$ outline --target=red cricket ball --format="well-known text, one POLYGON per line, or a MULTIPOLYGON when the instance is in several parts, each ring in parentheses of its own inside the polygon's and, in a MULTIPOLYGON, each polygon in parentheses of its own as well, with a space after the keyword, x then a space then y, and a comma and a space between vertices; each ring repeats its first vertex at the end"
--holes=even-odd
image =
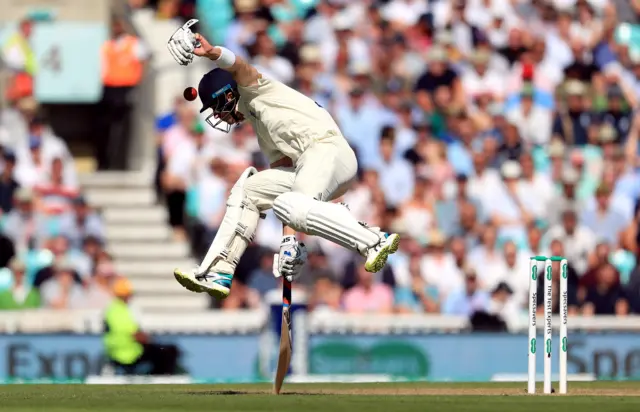
POLYGON ((196 99, 198 95, 197 90, 193 87, 186 87, 183 93, 184 98, 188 101, 192 101, 196 99))

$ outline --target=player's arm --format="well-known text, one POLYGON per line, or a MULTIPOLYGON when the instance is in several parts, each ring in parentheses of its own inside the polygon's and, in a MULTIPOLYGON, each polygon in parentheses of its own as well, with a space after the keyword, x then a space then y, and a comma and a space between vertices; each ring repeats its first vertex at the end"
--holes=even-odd
POLYGON ((221 68, 229 72, 233 75, 235 81, 241 86, 246 86, 257 85, 258 79, 262 76, 256 68, 239 56, 236 56, 233 52, 226 48, 219 46, 213 46, 200 34, 196 32, 195 37, 200 44, 200 47, 195 48, 193 53, 198 56, 205 57, 215 62, 221 68))

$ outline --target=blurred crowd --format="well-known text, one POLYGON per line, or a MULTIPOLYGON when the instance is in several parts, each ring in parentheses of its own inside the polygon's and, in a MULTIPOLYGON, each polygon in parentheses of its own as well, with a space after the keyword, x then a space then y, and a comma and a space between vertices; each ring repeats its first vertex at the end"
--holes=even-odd
POLYGON ((5 37, 0 49, 0 61, 6 70, 2 73, 8 80, 4 96, 7 106, 0 110, 0 310, 14 310, 40 308, 68 309, 73 308, 104 308, 112 298, 111 283, 116 276, 111 258, 104 250, 104 229, 101 217, 87 202, 80 190, 74 160, 65 141, 52 130, 46 112, 34 97, 33 78, 36 71, 35 59, 29 42, 34 20, 27 18, 18 24, 14 32, 5 37))
MULTIPOLYGON (((334 309, 355 312, 438 313, 469 316, 482 311, 508 320, 526 310, 530 256, 565 256, 569 262, 569 302, 571 314, 640 314, 640 204, 640 115, 636 114, 640 85, 640 1, 584 0, 196 0, 129 0, 132 9, 154 7, 157 19, 201 18, 199 30, 254 63, 262 73, 299 89, 333 114, 359 158, 358 182, 338 201, 346 203, 357 218, 402 235, 401 248, 378 274, 365 273, 361 257, 320 239, 301 236, 310 250, 306 272, 296 287, 306 292, 312 310, 334 309)), ((30 56, 19 37, 28 40, 29 25, 21 25, 13 42, 3 45, 2 57, 15 68, 15 79, 7 93, 10 106, 0 114, 0 309, 104 307, 111 297, 111 285, 117 274, 105 248, 103 221, 79 191, 74 162, 64 141, 54 134, 32 94, 30 56)), ((166 205, 175 237, 189 241, 196 259, 203 257, 222 219, 229 190, 245 167, 268 168, 250 125, 238 125, 228 136, 207 126, 198 112, 199 105, 176 97, 174 111, 158 118, 157 198, 166 205)), ((281 239, 281 224, 269 213, 238 267, 232 295, 221 304, 224 309, 259 307, 278 286, 271 273, 272 256, 281 239)), ((142 66, 148 56, 141 45, 133 50, 142 66)), ((117 98, 109 106, 114 118, 121 118, 117 98)), ((119 42, 114 20, 112 42, 119 42)), ((554 265, 554 283, 560 273, 554 265)), ((554 310, 558 310, 556 286, 554 310)))
POLYGON ((33 97, 25 96, 14 102, 11 108, 0 112, 0 132, 12 138, 4 140, 0 146, 0 310, 12 310, 44 307, 60 309, 75 308, 102 308, 111 300, 110 282, 115 274, 111 260, 104 250, 104 229, 101 217, 87 202, 79 188, 74 161, 65 142, 48 127, 47 120, 33 97))
MULTIPOLYGON (((297 287, 306 291, 311 309, 328 308, 353 312, 443 313, 469 316, 480 311, 506 318, 527 311, 529 258, 538 255, 566 257, 569 261, 570 307, 571 314, 640 314, 640 270, 638 266, 640 174, 638 139, 640 116, 634 113, 640 89, 640 50, 628 41, 637 34, 640 1, 625 2, 620 10, 609 0, 457 0, 321 1, 237 0, 225 36, 218 41, 251 61, 264 74, 288 84, 311 97, 333 114, 360 161, 359 179, 342 200, 359 219, 403 235, 399 252, 391 257, 386 268, 375 275, 364 272, 361 257, 317 238, 304 239, 310 251, 307 269, 297 287)), ((239 125, 227 136, 205 126, 196 106, 177 97, 174 112, 158 119, 159 146, 158 195, 166 202, 176 237, 189 239, 198 258, 204 254, 224 214, 227 193, 241 171, 249 165, 267 168, 250 125, 239 125)), ((224 308, 256 307, 277 285, 271 274, 272 254, 280 242, 281 226, 270 213, 261 223, 254 243, 240 262, 231 296, 223 304, 224 308)), ((560 272, 554 267, 554 283, 560 272)))

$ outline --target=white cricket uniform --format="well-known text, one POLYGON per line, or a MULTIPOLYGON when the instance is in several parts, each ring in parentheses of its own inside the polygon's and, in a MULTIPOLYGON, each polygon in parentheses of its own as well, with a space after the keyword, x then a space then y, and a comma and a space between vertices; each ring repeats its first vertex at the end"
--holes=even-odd
POLYGON ((260 210, 270 209, 277 195, 291 191, 302 193, 323 201, 338 197, 344 193, 356 175, 357 169, 357 161, 354 153, 341 133, 337 124, 328 112, 311 99, 297 91, 277 81, 261 78, 258 85, 238 88, 240 96, 238 109, 253 126, 258 138, 259 145, 271 164, 287 156, 293 161, 294 167, 278 167, 262 171, 250 177, 245 184, 247 194, 260 210))
POLYGON ((240 96, 237 108, 254 127, 261 149, 272 163, 288 157, 293 161, 293 167, 276 167, 256 173, 248 168, 232 188, 227 204, 227 210, 215 238, 198 270, 199 273, 212 272, 233 274, 237 263, 255 234, 260 212, 273 207, 276 218, 296 231, 319 236, 350 249, 363 253, 381 241, 380 234, 363 226, 343 206, 325 202, 344 194, 357 173, 357 161, 355 155, 330 114, 306 96, 275 80, 260 79, 257 86, 238 87, 240 96))

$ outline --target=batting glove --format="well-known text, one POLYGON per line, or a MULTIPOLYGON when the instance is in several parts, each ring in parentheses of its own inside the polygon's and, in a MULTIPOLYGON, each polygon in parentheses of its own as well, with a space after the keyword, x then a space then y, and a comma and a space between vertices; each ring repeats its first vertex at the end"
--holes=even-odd
POLYGON ((174 60, 181 65, 185 66, 189 64, 193 61, 194 54, 193 53, 194 49, 199 46, 194 34, 191 30, 190 27, 197 23, 198 19, 191 19, 178 29, 176 30, 167 43, 167 47, 174 60))
POLYGON ((282 240, 280 248, 280 253, 274 255, 273 269, 273 273, 276 278, 284 276, 287 281, 292 282, 299 278, 302 269, 307 259, 307 251, 306 246, 302 243, 297 241, 294 236, 285 236, 282 240))

